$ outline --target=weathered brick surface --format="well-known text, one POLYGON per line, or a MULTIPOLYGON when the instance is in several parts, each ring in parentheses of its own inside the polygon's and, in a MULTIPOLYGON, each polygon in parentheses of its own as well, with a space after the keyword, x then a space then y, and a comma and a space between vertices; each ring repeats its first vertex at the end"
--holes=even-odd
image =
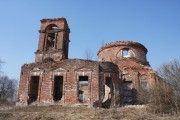
MULTIPOLYGON (((147 60, 146 59, 147 50, 144 46, 139 43, 130 41, 116 41, 118 42, 113 42, 101 47, 98 53, 99 60, 102 61, 107 61, 112 62, 118 65, 119 71, 119 78, 122 82, 123 87, 124 91, 123 90, 124 97, 129 96, 126 94, 129 94, 125 88, 124 88, 127 83, 127 82, 131 84, 131 89, 129 90, 132 94, 132 89, 133 90, 139 91, 143 85, 143 83, 147 83, 147 87, 149 87, 156 82, 157 78, 156 72, 151 68, 147 60), (128 50, 128 56, 123 56, 121 51, 123 51, 124 50, 128 50)), ((130 96, 133 97, 132 95, 130 96)))
POLYGON ((98 53, 98 56, 101 61, 108 61, 113 62, 119 58, 123 58, 120 55, 120 51, 124 49, 129 49, 130 53, 129 51, 129 58, 135 58, 140 61, 141 61, 141 64, 147 64, 146 56, 147 52, 147 50, 144 46, 139 43, 130 41, 119 41, 115 42, 109 43, 104 46, 101 47, 98 53))
POLYGON ((65 18, 59 18, 55 19, 45 19, 41 20, 41 27, 39 31, 40 35, 39 34, 39 39, 38 50, 36 51, 36 55, 35 62, 41 62, 46 59, 48 58, 52 58, 55 61, 60 61, 62 59, 67 59, 68 57, 69 38, 69 36, 70 30, 67 23, 67 22, 65 18), (52 36, 52 35, 49 34, 53 34, 53 45, 54 43, 53 47, 49 48, 46 46, 48 46, 47 42, 48 36, 52 36))
MULTIPOLYGON (((62 60, 58 62, 40 63, 24 64, 22 67, 21 78, 17 101, 19 104, 28 101, 28 89, 31 76, 40 76, 40 80, 38 98, 36 102, 36 103, 40 105, 49 104, 54 104, 53 97, 53 85, 54 77, 57 76, 63 76, 64 80, 63 89, 63 96, 60 102, 60 104, 66 105, 67 104, 78 104, 78 82, 79 76, 88 76, 88 89, 89 95, 87 105, 91 106, 95 102, 100 100, 101 92, 100 88, 102 88, 104 84, 103 82, 103 78, 99 79, 99 74, 105 74, 105 73, 113 77, 114 83, 118 82, 118 76, 115 75, 115 72, 118 72, 117 66, 111 63, 105 62, 103 63, 91 61, 76 59, 65 59, 67 60, 62 60), (23 98, 21 97, 19 96, 23 96, 23 98)), ((119 90, 118 85, 116 91, 118 92, 119 90)))
POLYGON ((78 59, 68 59, 69 37, 70 30, 66 21, 65 18, 59 18, 55 19, 45 19, 41 20, 41 24, 38 49, 35 54, 36 56, 35 63, 28 64, 24 64, 21 69, 21 77, 19 85, 18 95, 16 104, 21 106, 28 105, 52 105, 56 104, 67 105, 83 105, 105 107, 117 106, 129 100, 131 104, 137 99, 133 94, 137 91, 144 85, 148 84, 148 86, 155 83, 157 79, 157 75, 150 66, 146 59, 147 50, 144 46, 139 43, 130 41, 123 41, 113 42, 105 45, 101 47, 98 53, 99 61, 94 61, 78 59), (55 91, 60 88, 55 85, 57 77, 62 78, 57 80, 64 80, 59 84, 61 91, 55 91), (85 86, 80 85, 80 77, 84 79, 89 79, 84 81, 89 83, 85 86), (105 90, 105 86, 110 91, 109 95, 105 90), (124 51, 128 51, 128 55, 124 57, 124 51), (104 103, 103 99, 106 97, 107 100, 104 103), (59 94, 59 97, 55 96, 59 94), (81 97, 83 94, 83 99, 81 97))

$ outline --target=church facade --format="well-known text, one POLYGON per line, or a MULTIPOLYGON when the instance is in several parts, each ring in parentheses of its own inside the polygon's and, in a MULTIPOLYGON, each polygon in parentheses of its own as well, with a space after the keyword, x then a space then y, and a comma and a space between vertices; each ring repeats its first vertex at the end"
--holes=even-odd
POLYGON ((34 63, 26 64, 22 66, 17 100, 16 103, 17 106, 35 105, 83 105, 89 106, 108 107, 118 106, 125 103, 133 103, 136 99, 133 94, 135 89, 138 92, 139 89, 148 89, 149 86, 157 81, 157 76, 154 70, 150 66, 146 59, 147 49, 141 44, 136 42, 128 41, 120 41, 109 43, 101 47, 98 53, 99 61, 94 61, 82 59, 68 59, 69 39, 69 35, 70 31, 69 27, 65 18, 58 18, 54 19, 41 19, 41 26, 39 32, 39 40, 38 49, 35 53, 36 55, 34 63))

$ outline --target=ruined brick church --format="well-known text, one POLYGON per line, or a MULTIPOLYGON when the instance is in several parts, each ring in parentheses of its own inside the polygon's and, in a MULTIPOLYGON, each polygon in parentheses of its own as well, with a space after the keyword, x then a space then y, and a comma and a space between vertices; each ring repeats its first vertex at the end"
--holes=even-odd
POLYGON ((24 64, 21 69, 21 73, 19 86, 18 95, 16 103, 17 106, 36 105, 77 105, 98 106, 100 107, 108 105, 110 107, 114 106, 118 106, 125 103, 132 103, 137 99, 133 94, 141 89, 148 89, 148 87, 156 82, 158 78, 155 71, 151 68, 146 58, 147 50, 143 45, 137 42, 127 41, 118 41, 109 43, 102 46, 98 52, 99 61, 94 61, 82 59, 69 59, 68 57, 69 41, 70 43, 69 36, 70 30, 68 26, 67 22, 65 18, 59 18, 55 19, 41 19, 41 26, 39 32, 39 42, 37 51, 35 53, 35 63, 28 64, 24 64))

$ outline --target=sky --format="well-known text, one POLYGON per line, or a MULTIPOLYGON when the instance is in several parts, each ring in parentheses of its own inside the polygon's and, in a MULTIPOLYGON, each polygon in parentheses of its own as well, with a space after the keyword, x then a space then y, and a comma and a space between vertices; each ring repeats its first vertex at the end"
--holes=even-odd
POLYGON ((15 79, 19 80, 20 76, 21 66, 25 63, 33 63, 35 60, 35 56, 34 52, 37 50, 39 37, 38 31, 40 28, 40 20, 46 18, 58 18, 65 17, 71 31, 70 35, 69 58, 85 58, 85 52, 88 48, 93 55, 93 59, 97 61, 97 53, 102 44, 116 41, 122 41, 127 40, 141 43, 148 49, 147 58, 152 68, 156 70, 163 64, 175 59, 180 59, 180 0, 31 0, 27 1, 23 0, 0 0, 0 58, 3 62, 2 67, 3 74, 15 79))

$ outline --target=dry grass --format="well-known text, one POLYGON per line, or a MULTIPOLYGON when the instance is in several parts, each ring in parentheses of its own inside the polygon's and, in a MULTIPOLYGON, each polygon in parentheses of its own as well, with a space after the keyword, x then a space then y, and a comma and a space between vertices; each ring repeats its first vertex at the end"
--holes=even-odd
POLYGON ((52 106, 46 107, 41 106, 37 107, 38 106, 19 107, 9 106, 1 106, 0 109, 0 120, 167 120, 171 119, 172 120, 180 120, 180 117, 176 116, 158 116, 147 111, 147 110, 146 106, 129 106, 113 109, 105 109, 99 108, 99 109, 83 107, 72 107, 52 106))

